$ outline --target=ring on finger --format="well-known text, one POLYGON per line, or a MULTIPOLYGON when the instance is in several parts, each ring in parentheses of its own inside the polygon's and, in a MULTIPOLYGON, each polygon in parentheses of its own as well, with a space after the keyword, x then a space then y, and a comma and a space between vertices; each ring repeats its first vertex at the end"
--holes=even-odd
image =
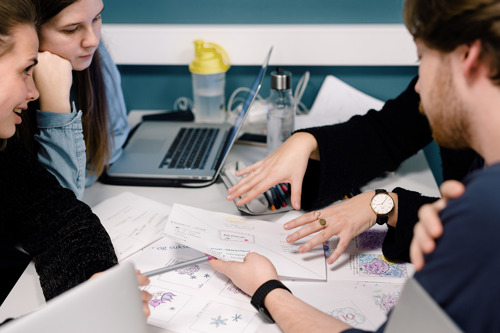
POLYGON ((320 225, 324 227, 325 229, 326 227, 326 220, 324 219, 319 219, 319 221, 320 225))
POLYGON ((319 218, 321 215, 321 211, 314 211, 313 214, 315 218, 315 219, 319 219, 319 218))

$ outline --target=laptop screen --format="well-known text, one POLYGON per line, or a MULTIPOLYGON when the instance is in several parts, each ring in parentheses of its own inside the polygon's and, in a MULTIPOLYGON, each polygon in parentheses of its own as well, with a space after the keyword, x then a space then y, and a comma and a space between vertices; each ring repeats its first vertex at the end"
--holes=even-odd
POLYGON ((268 64, 272 51, 273 47, 271 47, 265 59, 245 101, 243 105, 241 110, 238 115, 233 126, 232 127, 224 145, 223 151, 221 155, 221 159, 218 163, 218 169, 222 166, 224 161, 228 154, 228 152, 231 148, 236 139, 250 108, 250 107, 255 99, 264 79, 268 64))

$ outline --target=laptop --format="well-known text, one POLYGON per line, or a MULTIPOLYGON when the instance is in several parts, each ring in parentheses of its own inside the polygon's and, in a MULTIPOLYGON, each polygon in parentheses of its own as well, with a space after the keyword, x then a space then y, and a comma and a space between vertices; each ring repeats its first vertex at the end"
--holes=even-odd
POLYGON ((103 183, 119 185, 166 186, 176 186, 199 187, 212 184, 217 178, 242 125, 259 90, 263 81, 272 51, 271 47, 243 105, 233 125, 227 123, 211 124, 162 121, 143 121, 129 139, 128 143, 119 159, 111 165, 101 179, 103 183))
POLYGON ((410 333, 415 332, 440 333, 444 332, 451 333, 458 333, 462 331, 450 318, 440 306, 436 303, 419 283, 413 278, 409 278, 404 286, 398 301, 391 313, 384 331, 384 333, 397 333, 406 332, 410 333))
POLYGON ((130 333, 147 333, 148 328, 142 306, 142 302, 134 266, 130 263, 126 263, 115 266, 102 274, 85 282, 49 301, 42 307, 35 311, 6 323, 0 327, 0 333, 28 332, 75 333, 107 333, 111 332, 130 333))

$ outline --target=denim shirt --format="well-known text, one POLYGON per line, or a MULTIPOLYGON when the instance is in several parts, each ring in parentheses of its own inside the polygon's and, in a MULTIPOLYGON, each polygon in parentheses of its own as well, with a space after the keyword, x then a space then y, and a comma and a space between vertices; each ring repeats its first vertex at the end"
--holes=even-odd
MULTIPOLYGON (((39 161, 58 179, 62 186, 72 190, 80 200, 83 196, 85 187, 92 185, 98 178, 88 171, 82 127, 82 110, 78 111, 73 104, 72 113, 56 113, 37 110, 37 126, 40 132, 34 136, 40 146, 38 157, 39 161)), ((121 86, 120 74, 108 51, 101 41, 98 48, 101 56, 101 63, 107 101, 110 142, 110 163, 116 161, 122 153, 122 148, 130 131, 125 103, 121 86)))

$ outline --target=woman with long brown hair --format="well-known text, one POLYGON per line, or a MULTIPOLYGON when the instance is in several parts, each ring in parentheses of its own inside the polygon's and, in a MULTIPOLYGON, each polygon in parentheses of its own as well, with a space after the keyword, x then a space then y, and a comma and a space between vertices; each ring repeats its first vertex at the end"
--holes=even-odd
POLYGON ((102 0, 31 0, 37 10, 38 18, 40 46, 39 63, 35 70, 34 79, 40 94, 39 101, 29 104, 29 110, 26 114, 25 125, 19 128, 19 132, 32 152, 36 153, 39 160, 49 171, 55 175, 63 186, 73 190, 78 198, 82 198, 85 186, 89 186, 100 176, 107 166, 119 157, 129 132, 129 128, 119 73, 108 52, 100 40, 102 20, 101 15, 104 8, 102 0))

